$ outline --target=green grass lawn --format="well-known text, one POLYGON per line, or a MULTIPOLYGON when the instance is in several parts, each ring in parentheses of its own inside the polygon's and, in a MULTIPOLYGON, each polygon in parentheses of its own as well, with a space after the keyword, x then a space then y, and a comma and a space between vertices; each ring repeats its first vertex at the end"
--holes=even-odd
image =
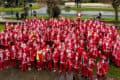
MULTIPOLYGON (((114 17, 104 17, 100 20, 102 21, 111 22, 109 21, 114 22, 115 21, 114 17)), ((82 16, 81 18, 82 20, 89 19, 90 19, 94 17, 86 16, 82 16)), ((76 16, 71 16, 67 15, 64 17, 74 19, 78 17, 76 16)), ((119 21, 120 23, 120 19, 119 17, 119 21)))
POLYGON ((4 30, 4 25, 2 24, 0 24, 0 31, 4 30))
POLYGON ((119 28, 118 32, 120 33, 120 25, 119 28))
POLYGON ((108 70, 107 76, 111 78, 115 78, 115 80, 120 80, 120 66, 119 68, 112 65, 109 66, 109 72, 108 70))
MULTIPOLYGON (((68 9, 73 10, 75 10, 80 11, 78 10, 87 11, 114 11, 114 9, 112 8, 93 8, 85 7, 81 7, 77 8, 75 5, 75 7, 71 7, 68 9)), ((120 12, 120 7, 119 10, 120 12)))
MULTIPOLYGON (((23 7, 10 8, 8 8, 0 7, 0 12, 9 11, 23 11, 23 7)), ((34 5, 33 4, 32 9, 39 9, 40 7, 40 5, 34 5)))

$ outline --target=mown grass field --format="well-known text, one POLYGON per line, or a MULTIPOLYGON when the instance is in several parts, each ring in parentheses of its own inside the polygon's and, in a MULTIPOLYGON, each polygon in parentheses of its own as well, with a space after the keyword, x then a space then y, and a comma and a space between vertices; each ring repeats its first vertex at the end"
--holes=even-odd
POLYGON ((0 24, 0 31, 4 30, 4 25, 2 24, 0 24))
MULTIPOLYGON (((75 7, 70 7, 70 10, 75 10, 79 11, 77 10, 88 11, 114 11, 114 9, 112 8, 95 8, 83 7, 78 7, 78 9, 75 5, 75 7)), ((120 7, 118 10, 120 11, 120 7)))
POLYGON ((107 75, 108 77, 113 78, 116 80, 120 80, 120 67, 117 67, 113 65, 109 65, 109 69, 107 75))
MULTIPOLYGON (((8 8, 0 7, 0 12, 9 11, 23 11, 25 9, 22 7, 8 8)), ((40 5, 33 5, 32 7, 33 11, 35 9, 39 9, 40 7, 40 5)))

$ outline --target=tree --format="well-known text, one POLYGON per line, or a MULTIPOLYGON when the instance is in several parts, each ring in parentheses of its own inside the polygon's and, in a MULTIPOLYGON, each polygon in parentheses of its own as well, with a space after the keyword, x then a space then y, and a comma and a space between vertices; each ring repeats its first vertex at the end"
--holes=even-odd
POLYGON ((98 2, 98 0, 91 0, 92 3, 98 2))
POLYGON ((56 0, 47 0, 47 12, 49 16, 55 18, 59 16, 61 12, 61 11, 58 5, 56 0))
POLYGON ((79 6, 80 0, 75 0, 75 2, 77 6, 78 8, 79 6))
POLYGON ((118 22, 118 9, 120 5, 120 0, 112 0, 112 5, 114 9, 115 13, 115 21, 118 22))

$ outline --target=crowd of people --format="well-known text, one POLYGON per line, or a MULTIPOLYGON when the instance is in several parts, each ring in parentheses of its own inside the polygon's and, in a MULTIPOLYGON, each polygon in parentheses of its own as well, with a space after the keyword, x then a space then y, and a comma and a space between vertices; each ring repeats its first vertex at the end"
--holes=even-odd
POLYGON ((93 69, 96 68, 97 78, 100 79, 106 78, 106 74, 108 70, 109 63, 110 61, 115 62, 116 66, 120 66, 120 34, 117 29, 113 26, 109 26, 105 23, 95 19, 93 19, 81 21, 80 18, 76 19, 67 19, 62 17, 58 19, 56 19, 50 18, 49 20, 33 18, 31 19, 26 19, 21 22, 23 23, 14 24, 16 25, 6 23, 4 31, 0 31, 0 70, 13 66, 17 66, 16 65, 20 67, 22 71, 26 70, 30 70, 34 68, 33 67, 37 69, 38 71, 42 70, 46 70, 46 69, 51 71, 53 70, 54 72, 59 71, 60 73, 65 72, 71 73, 72 72, 75 74, 81 74, 83 78, 84 77, 88 77, 90 79, 88 80, 93 80, 93 69))

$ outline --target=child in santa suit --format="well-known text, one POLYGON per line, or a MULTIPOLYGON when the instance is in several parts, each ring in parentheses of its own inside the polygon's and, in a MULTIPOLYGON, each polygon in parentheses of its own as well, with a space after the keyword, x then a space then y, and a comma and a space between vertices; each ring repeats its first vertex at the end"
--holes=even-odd
POLYGON ((3 70, 4 66, 4 57, 3 59, 4 55, 3 57, 3 52, 0 48, 0 70, 3 70))
POLYGON ((66 55, 65 51, 61 51, 60 56, 60 72, 64 72, 66 69, 66 62, 65 64, 66 60, 66 55))
POLYGON ((42 50, 40 51, 38 50, 36 54, 37 65, 38 71, 42 70, 43 68, 43 53, 42 55, 43 51, 42 50))
POLYGON ((54 68, 54 73, 57 69, 58 71, 58 64, 59 58, 60 54, 59 56, 59 52, 56 47, 53 54, 53 56, 54 68))

